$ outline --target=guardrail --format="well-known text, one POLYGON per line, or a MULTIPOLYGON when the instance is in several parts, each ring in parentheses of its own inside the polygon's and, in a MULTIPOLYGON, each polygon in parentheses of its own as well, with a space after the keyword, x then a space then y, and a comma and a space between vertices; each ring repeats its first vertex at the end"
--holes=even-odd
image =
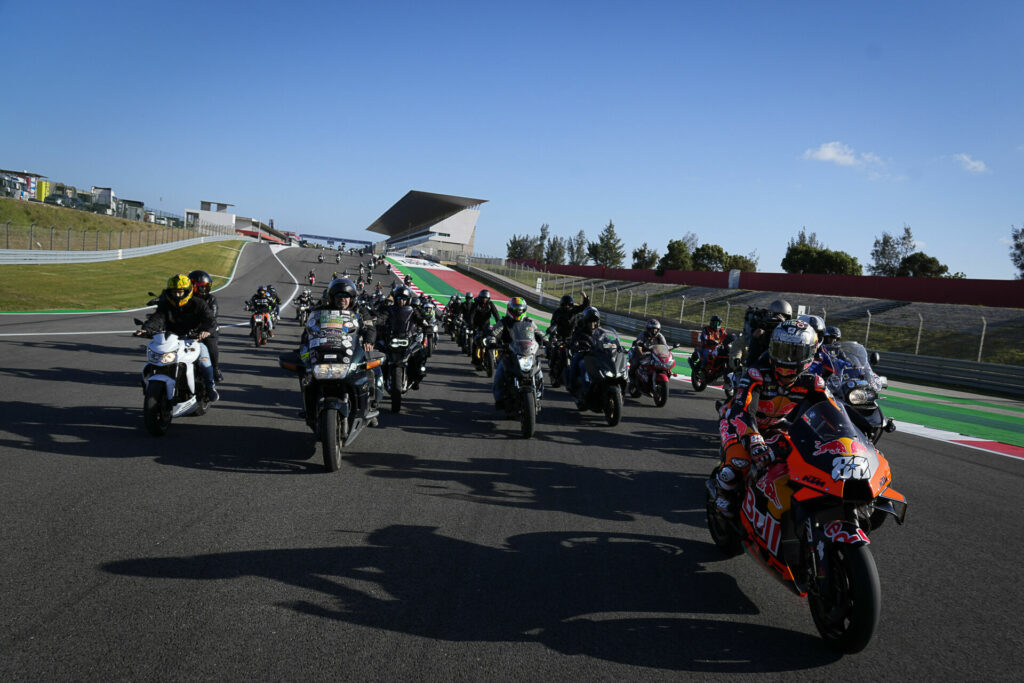
POLYGON ((246 238, 239 235, 216 235, 165 243, 143 247, 95 251, 84 251, 12 250, 0 249, 0 265, 59 263, 81 263, 119 260, 150 255, 215 241, 235 241, 246 238))
MULTIPOLYGON (((894 352, 878 349, 881 359, 876 369, 880 374, 896 379, 915 380, 945 386, 961 388, 975 391, 986 390, 1024 397, 1024 367, 944 358, 894 352)), ((558 305, 559 298, 540 293, 516 281, 505 278, 492 272, 469 265, 470 273, 495 282, 532 302, 553 308, 558 305)), ((607 325, 622 331, 638 332, 644 328, 645 320, 614 314, 602 314, 607 325)), ((670 343, 691 344, 693 330, 662 325, 662 332, 670 343)))

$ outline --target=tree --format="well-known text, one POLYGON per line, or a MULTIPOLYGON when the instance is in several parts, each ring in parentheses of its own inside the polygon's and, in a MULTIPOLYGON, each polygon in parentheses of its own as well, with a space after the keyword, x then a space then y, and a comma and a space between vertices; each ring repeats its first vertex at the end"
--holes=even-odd
POLYGON ((566 259, 568 239, 555 236, 548 240, 544 255, 544 263, 550 265, 560 265, 564 264, 566 259))
POLYGON ((755 250, 747 255, 728 255, 724 270, 739 270, 743 272, 756 272, 759 259, 755 250))
POLYGON ((585 265, 588 259, 587 250, 587 242, 584 231, 580 230, 576 236, 567 240, 569 263, 571 265, 585 265))
POLYGON ((543 263, 546 250, 546 246, 549 236, 549 224, 543 223, 540 229, 540 235, 535 240, 532 246, 533 248, 532 258, 538 263, 543 263))
POLYGON ((1011 261, 1018 271, 1017 275, 1017 279, 1024 279, 1024 225, 1018 229, 1011 225, 1011 236, 1010 255, 1011 261))
POLYGON ((714 244, 702 244, 693 252, 692 259, 692 270, 720 272, 727 270, 726 266, 730 256, 720 245, 714 244))
POLYGON ((812 247, 810 243, 791 240, 785 256, 781 264, 782 268, 788 273, 801 273, 855 275, 862 275, 862 269, 857 259, 845 252, 832 250, 822 247, 812 247))
POLYGON ((632 255, 633 261, 632 268, 637 269, 653 269, 658 260, 658 255, 656 251, 649 248, 645 241, 641 247, 633 250, 632 255))
POLYGON ((610 220, 608 224, 601 232, 596 242, 587 242, 587 252, 589 257, 595 264, 609 268, 620 268, 623 264, 626 254, 623 243, 618 237, 615 231, 614 223, 610 220))
POLYGON ((507 243, 507 251, 506 258, 513 259, 532 258, 532 239, 527 235, 518 236, 514 233, 507 243))
POLYGON ((948 272, 948 267, 940 263, 938 259, 927 255, 922 252, 915 252, 902 259, 896 274, 897 276, 910 277, 945 277, 948 272))
POLYGON ((684 237, 684 239, 678 240, 669 240, 665 253, 659 260, 657 266, 657 273, 660 275, 669 270, 692 270, 692 246, 693 242, 684 237))
POLYGON ((881 237, 875 239, 871 253, 872 263, 868 270, 872 275, 895 276, 899 270, 902 260, 914 252, 915 242, 909 225, 904 225, 903 237, 897 238, 884 231, 881 237))
POLYGON ((816 233, 811 233, 807 235, 805 227, 802 227, 796 238, 790 238, 788 246, 791 247, 795 245, 804 245, 818 249, 824 249, 825 245, 817 240, 816 233))

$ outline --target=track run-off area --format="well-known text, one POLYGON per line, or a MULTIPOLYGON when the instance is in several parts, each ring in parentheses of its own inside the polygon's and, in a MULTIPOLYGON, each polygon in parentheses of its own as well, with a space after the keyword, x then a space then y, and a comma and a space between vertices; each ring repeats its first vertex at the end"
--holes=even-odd
MULTIPOLYGON (((910 502, 905 525, 888 522, 870 535, 882 587, 882 615, 873 642, 859 655, 841 657, 822 646, 804 600, 795 597, 746 556, 724 560, 711 541, 704 520, 704 481, 718 459, 717 391, 694 394, 687 381, 673 382, 667 407, 657 409, 649 397, 626 401, 621 424, 611 429, 599 414, 578 412, 564 389, 547 389, 533 440, 492 408, 491 383, 444 337, 420 389, 405 396, 401 414, 382 413, 379 428, 365 430, 347 451, 340 472, 326 473, 312 434, 299 417, 298 381, 277 367, 277 354, 297 348, 300 331, 289 305, 269 346, 253 348, 242 304, 260 284, 273 283, 288 301, 312 267, 323 281, 332 270, 357 270, 357 258, 318 265, 315 251, 246 245, 230 283, 216 293, 220 304, 222 399, 204 416, 174 420, 164 438, 151 437, 142 426, 140 377, 145 341, 129 336, 139 312, 0 316, 0 586, 0 680, 519 680, 918 679, 955 676, 1004 681, 1019 678, 1023 603, 1017 579, 1022 553, 1019 512, 1024 506, 1024 461, 991 445, 1022 446, 1020 405, 895 385, 882 406, 900 425, 878 443, 892 465, 895 486, 910 502), (910 432, 910 415, 920 424, 959 435, 973 447, 910 432)), ((427 276, 412 269, 415 283, 445 303, 448 293, 427 276)))

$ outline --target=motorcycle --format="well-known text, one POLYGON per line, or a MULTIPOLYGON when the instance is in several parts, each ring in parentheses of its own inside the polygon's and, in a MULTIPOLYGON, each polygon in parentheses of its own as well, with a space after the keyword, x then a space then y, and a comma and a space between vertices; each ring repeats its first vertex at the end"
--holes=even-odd
POLYGON ((706 522, 715 545, 728 556, 739 555, 743 549, 798 596, 807 597, 811 614, 819 633, 830 647, 849 654, 861 651, 871 640, 881 612, 880 578, 868 547, 868 534, 892 515, 902 525, 908 505, 904 496, 891 488, 892 474, 888 462, 841 408, 826 400, 808 408, 794 418, 788 432, 766 434, 768 445, 780 456, 789 455, 760 472, 752 466, 741 507, 734 520, 723 515, 716 504, 716 467, 706 485, 706 522))
POLYGON ((305 301, 297 304, 296 309, 296 320, 300 325, 304 326, 308 320, 309 313, 311 308, 310 303, 305 301))
MULTIPOLYGON (((509 419, 520 419, 522 438, 530 438, 534 435, 543 392, 543 375, 538 357, 540 347, 536 340, 537 326, 531 319, 515 322, 511 329, 512 342, 503 353, 500 353, 499 362, 504 364, 502 395, 502 404, 509 419)), ((496 345, 493 336, 488 341, 490 345, 496 345)))
POLYGON ((611 330, 598 327, 593 333, 593 344, 584 354, 581 375, 577 380, 581 385, 576 390, 567 383, 567 387, 580 403, 579 409, 592 411, 604 414, 609 426, 615 426, 620 422, 623 402, 623 394, 627 386, 628 353, 622 346, 616 333, 611 330))
POLYGON ((429 305, 424 307, 423 313, 425 321, 424 326, 424 331, 425 335, 424 344, 426 348, 426 356, 431 356, 435 350, 439 339, 437 318, 436 307, 429 305))
MULTIPOLYGON (((273 336, 273 328, 271 312, 269 310, 262 309, 253 311, 250 320, 250 334, 253 338, 255 348, 267 343, 268 339, 273 336)), ((245 310, 252 310, 247 302, 244 306, 245 310)))
POLYGON ((497 366, 498 360, 498 350, 496 346, 488 346, 487 329, 478 332, 473 338, 472 351, 472 361, 475 367, 482 368, 485 372, 487 377, 492 377, 497 366))
POLYGON ((425 376, 426 362, 423 331, 413 328, 411 320, 412 310, 410 306, 390 310, 388 323, 384 328, 389 334, 384 335, 385 355, 382 368, 385 390, 391 395, 391 413, 397 413, 401 411, 402 396, 411 388, 416 389, 425 376))
POLYGON ((631 398, 637 398, 643 394, 653 397, 656 407, 663 407, 667 402, 669 391, 669 383, 675 363, 675 359, 671 352, 679 346, 671 346, 656 344, 641 355, 637 363, 637 369, 632 379, 628 382, 627 389, 631 398))
POLYGON ((336 256, 336 263, 339 264, 341 263, 341 256, 342 255, 338 254, 336 256))
POLYGON ((568 365, 570 358, 568 351, 566 340, 557 334, 553 334, 550 338, 547 351, 549 368, 552 378, 552 386, 556 387, 560 386, 562 378, 568 365))
POLYGON ((318 255, 318 262, 320 263, 324 263, 325 259, 323 254, 321 253, 319 254, 318 255))
MULTIPOLYGON (((696 360, 691 356, 689 362, 691 369, 691 384, 695 392, 702 392, 708 385, 723 377, 723 384, 728 383, 724 376, 739 369, 739 354, 733 354, 733 347, 737 335, 730 333, 714 348, 703 354, 696 352, 696 360), (703 358, 707 359, 706 364, 703 358)), ((727 396, 731 395, 727 391, 727 396)))
POLYGON ((302 389, 306 420, 321 445, 326 469, 332 472, 340 469, 342 451, 351 444, 366 426, 376 426, 378 394, 374 371, 381 363, 381 354, 375 352, 365 353, 358 337, 358 321, 350 311, 324 311, 320 313, 318 323, 321 329, 339 333, 330 335, 311 336, 308 343, 308 367, 298 352, 292 352, 279 356, 279 367, 298 375, 302 389))
POLYGON ((826 382, 834 396, 840 399, 854 423, 877 444, 883 433, 891 433, 897 429, 893 420, 884 416, 878 403, 880 391, 887 387, 887 378, 876 374, 872 367, 880 362, 880 355, 876 352, 869 353, 859 342, 839 342, 835 349, 835 356, 842 368, 839 372, 828 377, 826 382))
MULTIPOLYGON (((198 339, 198 334, 191 334, 181 337, 165 332, 155 334, 147 346, 147 362, 142 371, 142 385, 144 393, 143 416, 146 429, 154 436, 161 436, 165 434, 173 418, 191 415, 201 416, 207 412, 210 404, 205 383, 198 380, 197 366, 201 353, 201 343, 198 339)), ((135 319, 136 325, 142 326, 143 321, 135 319)))

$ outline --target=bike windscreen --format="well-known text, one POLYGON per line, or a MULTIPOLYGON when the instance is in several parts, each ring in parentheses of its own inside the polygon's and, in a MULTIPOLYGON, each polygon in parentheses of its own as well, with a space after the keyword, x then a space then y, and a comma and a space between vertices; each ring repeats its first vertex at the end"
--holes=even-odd
POLYGON ((389 311, 387 324, 391 335, 406 337, 411 334, 411 323, 413 311, 412 306, 392 306, 389 311))
POLYGON ((598 327, 592 334, 594 350, 610 354, 623 350, 618 335, 612 329, 598 327))
POLYGON ((872 470, 877 462, 877 454, 869 439, 852 423, 845 410, 838 408, 830 401, 823 401, 810 407, 797 418, 789 430, 789 436, 800 452, 802 457, 808 462, 820 458, 829 459, 858 456, 867 458, 872 470))
POLYGON ((839 350, 838 356, 850 363, 852 367, 865 374, 871 370, 867 352, 864 346, 857 342, 840 342, 838 346, 839 350))
POLYGON ((534 355, 539 348, 536 339, 537 327, 533 320, 523 320, 515 323, 511 328, 512 348, 515 353, 520 356, 534 355))

